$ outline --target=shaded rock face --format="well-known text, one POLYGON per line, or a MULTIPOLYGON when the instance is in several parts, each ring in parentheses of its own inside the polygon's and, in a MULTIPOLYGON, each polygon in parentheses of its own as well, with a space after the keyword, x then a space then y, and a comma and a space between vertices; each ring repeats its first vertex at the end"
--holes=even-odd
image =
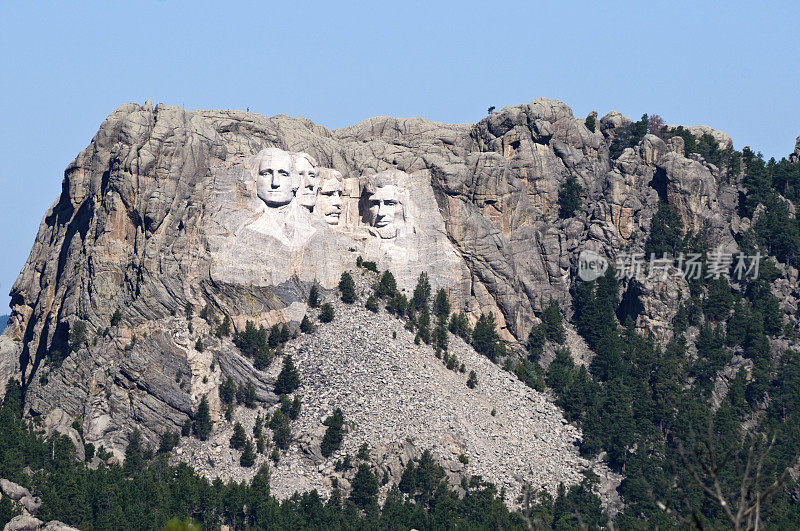
MULTIPOLYGON (((734 246, 730 227, 738 227, 735 185, 722 184, 717 167, 683 156, 681 143, 649 135, 612 161, 608 148, 618 129, 632 122, 615 111, 601 119, 594 133, 561 102, 540 98, 529 104, 505 108, 474 124, 438 124, 419 118, 378 117, 334 131, 305 120, 279 116, 269 118, 239 111, 187 111, 178 107, 126 104, 109 115, 91 142, 66 169, 61 194, 44 217, 29 259, 12 290, 12 315, 0 341, 0 395, 9 377, 18 376, 26 391, 26 412, 63 428, 80 418, 84 441, 107 446, 120 456, 132 426, 140 427, 145 438, 154 442, 167 430, 178 430, 193 414, 201 397, 208 396, 213 417, 219 415, 218 384, 229 375, 239 382, 253 382, 260 400, 274 404, 270 378, 256 369, 227 341, 215 339, 206 320, 184 315, 187 304, 229 316, 237 330, 249 320, 267 326, 279 322, 298 322, 306 312, 305 301, 312 282, 333 290, 342 272, 353 268, 359 255, 394 273, 401 288, 410 293, 419 274, 427 271, 434 289, 447 288, 455 310, 465 310, 473 321, 482 313, 494 312, 504 340, 524 340, 543 303, 555 298, 568 313, 579 250, 590 249, 612 260, 623 251, 641 251, 660 198, 676 206, 689 229, 706 231, 713 245, 734 246), (558 187, 572 175, 583 188, 583 208, 572 219, 559 219, 558 187), (86 342, 70 345, 69 333, 79 319, 88 325, 86 342), (203 352, 195 348, 199 336, 207 345, 203 352), (46 363, 56 353, 62 364, 46 363), (122 319, 110 326, 117 309, 122 319)), ((633 290, 643 311, 634 316, 641 328, 664 335, 678 301, 646 304, 657 288, 645 283, 633 290)))

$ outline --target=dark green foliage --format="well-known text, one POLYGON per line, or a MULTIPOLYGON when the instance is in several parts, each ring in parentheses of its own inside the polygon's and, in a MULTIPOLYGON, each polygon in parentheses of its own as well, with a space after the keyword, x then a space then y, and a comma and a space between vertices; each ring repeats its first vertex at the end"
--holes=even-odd
POLYGON ((434 331, 433 338, 436 348, 446 351, 449 345, 448 331, 444 324, 440 321, 437 325, 434 331))
POLYGON ((288 416, 278 409, 273 413, 269 426, 273 433, 273 441, 276 447, 282 450, 287 449, 292 439, 290 420, 288 416))
POLYGON ((230 440, 230 447, 236 450, 241 450, 247 440, 247 436, 243 427, 240 422, 237 421, 234 426, 234 431, 232 436, 230 440))
POLYGON ((404 315, 409 307, 409 304, 406 296, 398 292, 396 292, 394 296, 389 300, 386 307, 389 312, 398 316, 399 317, 404 315))
POLYGON ((451 316, 448 328, 451 333, 460 337, 463 339, 468 341, 472 334, 466 314, 464 312, 454 313, 451 316))
POLYGON ((236 386, 232 378, 229 376, 221 382, 218 389, 219 397, 223 404, 230 404, 234 402, 236 398, 236 386))
POLYGON ((369 459, 370 455, 369 445, 367 443, 363 443, 359 448, 359 449, 356 456, 359 460, 365 461, 369 459))
POLYGON ((240 391, 237 391, 237 397, 240 402, 246 407, 251 409, 255 407, 256 396, 255 387, 252 382, 248 382, 245 386, 240 386, 240 391))
POLYGON ((708 294, 705 306, 705 313, 708 318, 713 321, 721 321, 727 319, 729 312, 733 306, 734 298, 727 278, 721 276, 719 279, 710 279, 708 282, 708 294))
POLYGON ((333 321, 335 317, 335 312, 333 306, 329 303, 324 303, 321 308, 319 316, 320 321, 324 323, 328 323, 333 321))
POLYGON ((199 352, 203 352, 205 348, 204 344, 203 343, 202 338, 198 338, 195 344, 194 348, 199 352))
POLYGON ((234 334, 233 341, 243 354, 251 358, 255 358, 257 356, 266 354, 269 348, 266 329, 262 325, 257 329, 254 322, 247 320, 245 330, 234 334))
POLYGON ((281 332, 280 327, 277 323, 272 325, 268 337, 268 348, 274 349, 280 345, 281 341, 281 332))
POLYGON ((300 331, 305 334, 313 333, 316 329, 316 328, 312 321, 308 317, 307 315, 304 315, 300 325, 300 331))
POLYGON ((275 392, 277 395, 286 394, 290 394, 300 387, 300 376, 293 362, 291 355, 286 355, 283 360, 283 365, 275 383, 275 392))
POLYGON ((87 343, 87 330, 86 323, 81 320, 76 320, 72 325, 70 329, 69 340, 69 346, 72 351, 76 351, 78 350, 87 343))
POLYGON ((596 118, 594 114, 590 114, 585 120, 585 125, 593 134, 596 130, 596 118))
POLYGON ((118 326, 121 321, 122 318, 121 313, 119 309, 116 309, 110 319, 110 323, 111 327, 115 327, 118 326))
POLYGON ((247 438, 244 444, 242 453, 240 457, 240 466, 248 468, 253 466, 255 463, 256 455, 254 446, 251 440, 247 438))
POLYGON ((342 301, 348 304, 354 303, 357 297, 355 289, 355 284, 353 279, 349 272, 343 272, 338 285, 340 292, 342 301))
POLYGON ((434 311, 434 315, 439 319, 444 319, 446 321, 449 315, 450 315, 451 307, 447 293, 444 288, 440 288, 437 292, 433 303, 434 311))
POLYGON ((542 324, 545 337, 550 341, 557 344, 563 344, 566 339, 566 335, 559 306, 556 301, 550 300, 544 308, 542 312, 542 324))
POLYGON ((430 329, 431 319, 429 310, 427 305, 423 305, 421 310, 417 319, 417 328, 418 334, 422 341, 426 343, 426 344, 430 343, 431 335, 430 329))
POLYGON ((216 329, 215 335, 220 338, 229 336, 231 333, 231 328, 232 324, 229 316, 226 314, 221 322, 216 329))
POLYGON ((658 208, 651 222, 650 232, 646 241, 644 249, 645 256, 648 260, 652 253, 659 259, 666 255, 668 257, 676 257, 681 249, 683 238, 683 223, 678 212, 674 207, 663 201, 658 203, 658 208))
POLYGON ((327 428, 320 446, 322 455, 328 457, 340 447, 343 439, 344 416, 341 409, 337 408, 334 413, 325 419, 324 424, 327 428))
POLYGON ((375 291, 376 296, 383 299, 392 299, 397 293, 397 286, 396 281, 392 273, 387 270, 383 273, 375 291))
POLYGON ((612 159, 618 158, 626 148, 636 146, 644 137, 648 130, 648 117, 646 113, 639 121, 618 127, 614 132, 614 137, 609 148, 609 152, 612 159))
POLYGON ((201 440, 206 440, 210 434, 213 426, 210 418, 209 405, 206 396, 203 396, 198 406, 198 408, 194 418, 193 426, 195 435, 201 440))
POLYGON ((556 350, 554 360, 550 363, 545 380, 548 386, 551 387, 559 396, 563 393, 570 381, 571 376, 574 369, 574 363, 571 355, 568 349, 564 348, 560 348, 556 350))
POLYGON ((351 483, 351 493, 349 499, 359 508, 363 510, 373 510, 377 511, 377 497, 379 489, 379 484, 377 479, 368 465, 362 463, 358 467, 358 469, 351 483))
POLYGON ((320 304, 320 299, 319 288, 315 281, 312 285, 310 289, 308 299, 308 303, 309 307, 313 308, 317 308, 320 304))
POLYGON ((370 295, 367 299, 365 305, 366 308, 371 311, 375 313, 379 312, 378 300, 376 296, 374 295, 370 295))
POLYGON ((535 362, 539 360, 543 352, 543 348, 547 340, 547 337, 545 333, 544 325, 540 323, 541 324, 534 324, 529 333, 526 346, 528 353, 528 359, 535 362))
POLYGON ((583 187, 579 184, 575 176, 571 175, 560 185, 558 193, 559 215, 562 219, 572 218, 578 210, 579 211, 582 205, 582 195, 584 191, 583 187))
POLYGON ((545 384, 541 368, 537 363, 527 360, 520 360, 514 368, 515 375, 524 383, 528 386, 536 390, 541 392, 545 390, 545 384))
POLYGON ((413 460, 406 468, 398 485, 399 489, 421 503, 427 503, 432 499, 445 477, 445 473, 441 466, 436 463, 430 451, 425 450, 419 458, 413 460))
POLYGON ((431 294, 431 287, 427 273, 422 272, 419 277, 412 296, 410 303, 415 310, 419 311, 427 307, 431 294))
POLYGON ((191 320, 193 317, 194 307, 192 303, 188 301, 185 305, 184 310, 185 315, 187 320, 191 320))
POLYGON ((467 386, 471 389, 473 389, 477 386, 478 382, 477 375, 474 370, 471 370, 468 376, 467 383, 466 381, 467 386))
POLYGON ((376 263, 372 261, 364 261, 362 257, 358 256, 356 262, 357 267, 362 267, 367 270, 377 273, 378 272, 376 263))
MULTIPOLYGON (((171 431, 167 431, 162 435, 159 446, 158 452, 162 454, 168 454, 178 445, 180 437, 178 433, 171 431)), ((87 454, 87 461, 92 460, 87 454)), ((94 447, 92 447, 92 453, 94 453, 94 447)))
POLYGON ((494 315, 490 311, 489 315, 481 314, 472 332, 472 342, 476 351, 488 357, 492 360, 495 360, 496 354, 496 346, 498 337, 494 315))

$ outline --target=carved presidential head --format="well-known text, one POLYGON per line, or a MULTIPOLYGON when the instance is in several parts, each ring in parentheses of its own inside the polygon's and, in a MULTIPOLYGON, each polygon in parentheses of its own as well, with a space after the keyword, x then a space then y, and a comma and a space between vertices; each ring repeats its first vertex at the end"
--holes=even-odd
POLYGON ((401 182, 406 175, 403 171, 396 170, 388 170, 377 174, 367 179, 362 194, 361 206, 363 220, 372 227, 382 239, 395 238, 398 234, 399 229, 403 227, 405 223, 404 193, 401 187, 401 182))
POLYGON ((316 204, 314 211, 324 217, 325 221, 330 225, 338 225, 342 211, 342 174, 334 169, 324 168, 319 170, 319 176, 321 182, 316 204))
POLYGON ((255 174, 257 189, 257 196, 268 206, 274 208, 289 204, 295 196, 300 184, 300 179, 294 169, 294 165, 290 153, 277 148, 265 148, 253 157, 250 170, 255 174))
POLYGON ((294 165, 294 169, 297 174, 300 181, 300 186, 297 192, 297 199, 299 204, 309 210, 313 210, 317 201, 318 191, 320 180, 317 168, 317 162, 311 155, 300 152, 291 154, 294 165))

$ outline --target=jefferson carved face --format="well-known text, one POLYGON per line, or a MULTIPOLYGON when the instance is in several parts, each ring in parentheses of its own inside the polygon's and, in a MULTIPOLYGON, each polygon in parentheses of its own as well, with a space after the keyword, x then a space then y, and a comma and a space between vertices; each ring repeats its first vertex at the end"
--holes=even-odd
POLYGON ((320 213, 329 225, 338 225, 342 209, 342 174, 336 170, 330 169, 326 169, 320 171, 322 183, 321 183, 315 211, 320 213))
POLYGON ((309 210, 313 210, 317 201, 318 190, 320 181, 317 169, 315 168, 316 162, 310 155, 303 153, 293 154, 295 172, 299 175, 300 187, 297 193, 298 203, 309 210))
POLYGON ((388 184, 376 188, 374 192, 369 196, 368 211, 368 216, 371 226, 375 227, 382 238, 391 238, 395 237, 397 233, 399 200, 399 193, 395 185, 388 184))
POLYGON ((294 197, 299 186, 299 179, 294 172, 290 154, 277 148, 267 148, 258 153, 255 158, 254 168, 256 173, 257 189, 257 194, 269 207, 277 207, 289 204, 294 197))

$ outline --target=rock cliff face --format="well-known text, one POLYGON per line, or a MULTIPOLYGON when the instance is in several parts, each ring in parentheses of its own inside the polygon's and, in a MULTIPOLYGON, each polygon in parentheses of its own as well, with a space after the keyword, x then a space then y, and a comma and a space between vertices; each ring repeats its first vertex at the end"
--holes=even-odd
MULTIPOLYGON (((187 111, 178 107, 126 104, 109 115, 92 141, 66 169, 61 194, 42 221, 32 252, 12 291, 12 312, 7 329, 0 337, 0 395, 9 376, 19 377, 25 390, 27 415, 43 417, 45 427, 81 437, 70 425, 76 417, 83 425, 84 440, 120 453, 133 426, 154 443, 167 429, 176 430, 194 413, 201 396, 208 396, 214 418, 219 418, 218 385, 226 376, 255 385, 258 398, 267 406, 274 403, 271 374, 257 370, 229 341, 214 339, 205 320, 185 315, 187 305, 229 316, 238 330, 248 319, 264 325, 299 322, 307 310, 305 301, 312 282, 332 290, 343 271, 354 269, 358 255, 394 273, 402 290, 411 291, 420 272, 428 272, 434 289, 446 288, 457 310, 465 310, 473 321, 482 313, 494 312, 505 341, 524 341, 544 302, 555 298, 568 313, 579 251, 592 250, 613 261, 620 253, 642 251, 659 198, 675 206, 688 229, 704 232, 711 245, 735 250, 734 231, 748 224, 737 215, 738 184, 722 178, 719 169, 695 155, 685 157, 681 138, 666 141, 650 134, 613 160, 608 150, 617 133, 632 122, 615 111, 600 119, 593 131, 562 102, 538 98, 529 104, 505 108, 472 125, 437 124, 420 118, 377 117, 340 130, 329 130, 302 118, 268 117, 237 111, 187 111), (568 220, 559 218, 558 190, 569 176, 583 187, 583 208, 568 220), (79 320, 87 324, 87 340, 70 345, 69 334, 79 320), (207 344, 202 353, 194 348, 198 336, 207 344)), ((629 282, 622 284, 639 326, 662 338, 669 336, 668 323, 688 287, 629 282)), ((702 127, 696 131, 729 143, 727 135, 702 127)))

